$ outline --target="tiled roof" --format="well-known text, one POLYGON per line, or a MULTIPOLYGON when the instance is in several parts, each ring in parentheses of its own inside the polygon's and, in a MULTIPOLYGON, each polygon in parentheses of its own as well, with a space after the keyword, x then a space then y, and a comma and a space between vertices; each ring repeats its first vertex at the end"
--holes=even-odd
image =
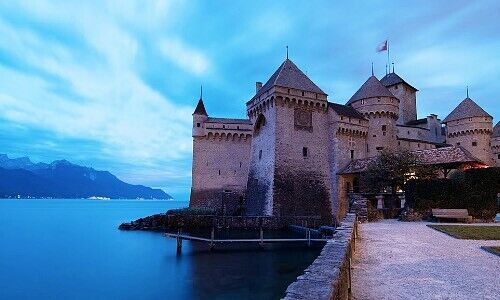
POLYGON ((322 94, 326 94, 314 83, 290 60, 286 59, 256 94, 254 98, 259 96, 270 89, 274 86, 278 86, 290 88, 322 94))
POLYGON ((363 99, 377 97, 391 97, 396 98, 376 77, 372 75, 367 80, 350 99, 346 104, 348 105, 356 101, 363 99))
MULTIPOLYGON (((451 165, 472 163, 484 165, 481 161, 473 156, 470 152, 459 146, 449 146, 449 147, 412 151, 416 156, 419 163, 423 165, 451 165)), ((352 161, 338 173, 341 174, 347 174, 360 173, 366 171, 369 164, 377 159, 377 157, 369 157, 371 158, 360 159, 352 161)))
POLYGON ((442 122, 445 123, 466 118, 475 117, 492 117, 470 98, 465 98, 442 122))
POLYGON ((495 126, 494 125, 492 137, 500 137, 500 121, 498 122, 497 123, 495 126))
POLYGON ((364 116, 359 112, 357 110, 350 106, 338 104, 336 103, 328 102, 328 106, 334 110, 338 115, 356 118, 365 120, 364 116))
POLYGON ((408 83, 400 77, 400 76, 393 72, 386 75, 379 81, 386 87, 392 86, 401 83, 403 83, 407 85, 416 91, 418 91, 417 89, 408 83))
POLYGON ((405 125, 409 125, 410 126, 415 125, 426 124, 428 122, 427 119, 428 118, 420 118, 422 119, 413 120, 406 123, 405 125))
POLYGON ((195 114, 208 116, 202 99, 200 98, 196 107, 193 113, 193 115, 195 114))
POLYGON ((248 119, 241 119, 223 118, 208 118, 206 121, 206 123, 217 123, 236 124, 252 124, 252 122, 248 119))

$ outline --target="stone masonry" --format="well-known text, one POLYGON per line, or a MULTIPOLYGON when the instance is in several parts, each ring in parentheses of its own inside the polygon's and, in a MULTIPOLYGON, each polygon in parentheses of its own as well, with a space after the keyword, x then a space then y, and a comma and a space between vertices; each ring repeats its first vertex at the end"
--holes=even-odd
POLYGON ((264 85, 257 81, 255 94, 246 104, 248 119, 230 119, 209 117, 201 97, 193 114, 193 171, 190 207, 215 209, 218 213, 226 215, 244 214, 250 216, 312 216, 321 217, 324 223, 338 223, 346 214, 349 208, 349 193, 357 188, 356 177, 339 173, 352 161, 376 156, 383 150, 394 151, 402 149, 423 151, 448 146, 461 146, 486 165, 500 164, 500 129, 493 130, 492 117, 467 96, 442 122, 436 115, 431 114, 425 118, 417 119, 416 108, 417 90, 393 71, 379 81, 373 74, 345 104, 329 102, 327 94, 322 90, 290 60, 286 59, 264 85))

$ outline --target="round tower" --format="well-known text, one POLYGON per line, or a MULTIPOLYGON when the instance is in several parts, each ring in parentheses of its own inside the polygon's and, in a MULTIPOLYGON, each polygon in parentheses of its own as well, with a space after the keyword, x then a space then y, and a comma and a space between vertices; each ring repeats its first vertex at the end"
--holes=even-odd
POLYGON ((376 77, 372 75, 351 98, 346 104, 351 106, 364 115, 365 118, 369 120, 369 125, 367 141, 367 155, 372 156, 376 155, 383 150, 393 150, 397 148, 396 122, 399 114, 399 101, 376 77))
POLYGON ((193 113, 193 123, 192 136, 195 137, 205 136, 204 125, 205 121, 208 119, 208 115, 205 108, 202 98, 200 96, 200 98, 194 112, 193 113))
POLYGON ((491 143, 492 127, 492 117, 471 99, 467 96, 443 121, 446 126, 446 143, 456 146, 460 146, 467 150, 475 157, 488 165, 492 165, 491 143))

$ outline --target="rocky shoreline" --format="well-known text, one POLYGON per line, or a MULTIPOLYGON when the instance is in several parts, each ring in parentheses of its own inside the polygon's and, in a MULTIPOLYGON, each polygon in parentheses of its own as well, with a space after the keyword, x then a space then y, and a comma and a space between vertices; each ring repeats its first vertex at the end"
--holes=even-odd
POLYGON ((313 228, 318 228, 322 225, 319 217, 312 216, 290 217, 282 217, 244 216, 224 216, 193 214, 181 214, 170 211, 162 214, 157 214, 138 219, 134 221, 123 223, 119 226, 119 230, 139 230, 163 232, 178 228, 189 229, 217 228, 236 229, 284 229, 291 225, 298 225, 313 228))

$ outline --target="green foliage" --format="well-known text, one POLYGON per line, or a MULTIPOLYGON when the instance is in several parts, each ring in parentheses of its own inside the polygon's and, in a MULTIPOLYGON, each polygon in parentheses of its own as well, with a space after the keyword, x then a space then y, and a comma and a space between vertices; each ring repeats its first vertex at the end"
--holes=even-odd
POLYGON ((436 167, 428 166, 422 166, 418 165, 417 158, 414 154, 405 150, 395 152, 390 152, 384 151, 372 162, 368 165, 367 169, 361 176, 361 181, 362 187, 365 192, 370 192, 374 193, 391 191, 393 194, 400 188, 402 189, 407 181, 414 177, 423 178, 435 178, 437 173, 436 167))
POLYGON ((487 168, 485 169, 473 169, 462 172, 455 172, 450 179, 414 180, 408 182, 405 189, 407 205, 412 208, 418 211, 428 211, 433 208, 454 208, 461 209, 466 208, 473 217, 483 219, 493 219, 498 209, 497 204, 497 194, 500 193, 500 168, 487 168))

